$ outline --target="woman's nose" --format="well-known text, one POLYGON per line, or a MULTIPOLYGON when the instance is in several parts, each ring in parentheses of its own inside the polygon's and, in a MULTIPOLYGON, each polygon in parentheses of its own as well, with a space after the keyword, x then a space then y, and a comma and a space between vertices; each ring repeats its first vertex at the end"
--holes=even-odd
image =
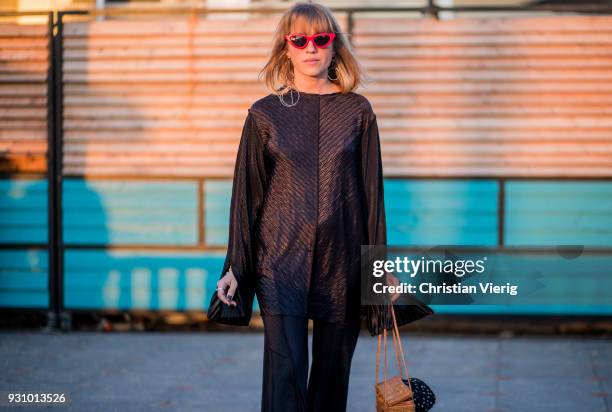
POLYGON ((308 41, 306 49, 307 51, 311 52, 316 50, 316 48, 314 44, 314 40, 310 40, 312 41, 308 41))

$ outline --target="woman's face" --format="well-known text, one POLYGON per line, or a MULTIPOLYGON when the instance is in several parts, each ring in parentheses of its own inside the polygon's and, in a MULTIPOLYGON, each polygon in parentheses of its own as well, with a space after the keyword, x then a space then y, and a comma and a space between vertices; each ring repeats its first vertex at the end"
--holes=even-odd
MULTIPOLYGON (((335 54, 333 41, 323 48, 319 48, 314 45, 312 41, 308 41, 307 46, 301 49, 296 48, 286 41, 286 46, 287 54, 291 61, 294 68, 294 76, 301 76, 299 75, 321 78, 326 78, 328 69, 335 54)), ((306 32, 304 27, 295 26, 299 28, 287 34, 303 34, 312 35, 318 33, 310 29, 306 32)))

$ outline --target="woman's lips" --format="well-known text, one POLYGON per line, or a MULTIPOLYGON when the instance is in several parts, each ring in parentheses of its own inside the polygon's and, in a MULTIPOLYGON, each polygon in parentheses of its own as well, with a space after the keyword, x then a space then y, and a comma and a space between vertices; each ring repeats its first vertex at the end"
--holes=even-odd
POLYGON ((315 64, 320 60, 316 59, 312 59, 314 60, 305 60, 304 62, 307 64, 315 64))

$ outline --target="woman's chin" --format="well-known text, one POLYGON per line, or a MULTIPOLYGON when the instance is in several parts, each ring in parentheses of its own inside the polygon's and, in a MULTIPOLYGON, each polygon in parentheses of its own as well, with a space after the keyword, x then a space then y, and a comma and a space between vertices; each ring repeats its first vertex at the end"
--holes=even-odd
POLYGON ((302 72, 305 76, 314 77, 312 78, 317 78, 321 77, 321 76, 324 71, 317 69, 319 68, 313 67, 309 67, 311 68, 305 68, 302 72))

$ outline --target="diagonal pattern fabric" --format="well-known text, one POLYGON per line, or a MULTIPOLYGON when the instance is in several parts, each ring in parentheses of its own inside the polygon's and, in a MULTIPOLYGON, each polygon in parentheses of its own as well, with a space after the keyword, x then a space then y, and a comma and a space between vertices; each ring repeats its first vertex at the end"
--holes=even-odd
MULTIPOLYGON (((213 294, 208 314, 209 319, 220 323, 247 325, 251 317, 253 299, 256 292, 262 315, 295 315, 341 323, 357 322, 365 316, 371 336, 380 334, 385 326, 389 331, 393 326, 388 305, 360 305, 360 261, 361 245, 386 245, 386 226, 380 142, 376 117, 367 98, 355 92, 322 94, 300 92, 299 102, 294 107, 284 107, 276 95, 270 94, 256 101, 248 110, 239 146, 233 180, 228 250, 221 277, 231 268, 239 284, 235 299, 239 304, 235 307, 227 307, 213 294)), ((413 305, 394 305, 398 325, 409 323, 434 313, 430 307, 421 303, 413 305)))

